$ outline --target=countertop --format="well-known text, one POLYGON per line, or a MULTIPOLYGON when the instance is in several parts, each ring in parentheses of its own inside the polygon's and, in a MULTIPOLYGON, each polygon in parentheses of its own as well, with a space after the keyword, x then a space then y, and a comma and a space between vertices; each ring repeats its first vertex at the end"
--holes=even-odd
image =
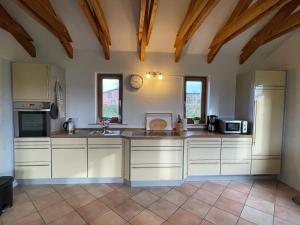
POLYGON ((219 137, 223 138, 230 137, 230 138, 235 137, 253 137, 249 134, 225 134, 217 132, 209 132, 203 129, 186 131, 179 135, 174 132, 170 131, 166 132, 147 132, 143 129, 124 129, 120 130, 116 129, 111 129, 117 132, 117 134, 111 135, 103 135, 91 134, 91 132, 95 130, 92 129, 77 129, 74 134, 70 134, 64 131, 59 131, 51 133, 51 138, 117 138, 140 139, 183 139, 193 137, 205 137, 212 138, 219 137))

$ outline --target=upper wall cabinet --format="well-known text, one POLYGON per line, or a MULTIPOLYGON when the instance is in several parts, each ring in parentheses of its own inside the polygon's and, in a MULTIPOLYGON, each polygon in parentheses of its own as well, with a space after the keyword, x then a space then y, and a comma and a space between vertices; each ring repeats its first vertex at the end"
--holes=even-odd
POLYGON ((50 101, 49 84, 50 79, 49 72, 49 65, 45 64, 18 63, 13 63, 13 101, 39 101, 48 102, 50 101))

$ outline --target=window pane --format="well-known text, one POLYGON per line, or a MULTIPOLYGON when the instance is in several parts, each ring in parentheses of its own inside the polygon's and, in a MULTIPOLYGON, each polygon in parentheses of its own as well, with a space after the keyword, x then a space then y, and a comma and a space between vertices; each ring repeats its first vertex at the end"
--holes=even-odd
POLYGON ((102 113, 103 117, 109 117, 107 118, 117 117, 118 119, 119 115, 119 85, 120 87, 119 80, 117 79, 103 79, 102 82, 103 109, 102 113))
POLYGON ((186 81, 186 117, 189 118, 199 117, 201 116, 202 94, 202 82, 200 81, 186 81))

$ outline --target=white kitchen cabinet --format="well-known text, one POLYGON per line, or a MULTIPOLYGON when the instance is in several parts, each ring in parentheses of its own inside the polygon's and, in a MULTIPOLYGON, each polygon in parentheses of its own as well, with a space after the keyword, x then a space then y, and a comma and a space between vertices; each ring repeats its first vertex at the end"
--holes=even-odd
POLYGON ((49 65, 45 64, 20 63, 19 63, 14 63, 12 67, 13 73, 13 101, 37 101, 48 102, 50 101, 49 84, 50 80, 49 71, 49 65))
POLYGON ((52 178, 87 178, 87 138, 52 138, 52 178))
POLYGON ((50 138, 14 138, 14 151, 15 173, 15 179, 40 179, 51 178, 51 155, 50 138))
POLYGON ((220 175, 220 160, 221 142, 221 138, 188 138, 186 144, 187 142, 188 157, 187 161, 188 167, 188 176, 192 176, 213 175, 220 175))
POLYGON ((131 140, 130 158, 130 181, 148 181, 171 180, 182 180, 183 176, 183 140, 171 139, 153 139, 149 140, 141 139, 131 140))
POLYGON ((122 138, 88 138, 88 177, 98 178, 102 177, 117 178, 123 177, 123 167, 124 167, 122 138))
POLYGON ((281 157, 279 156, 253 156, 252 159, 252 163, 251 174, 254 175, 277 174, 280 174, 281 166, 281 157))

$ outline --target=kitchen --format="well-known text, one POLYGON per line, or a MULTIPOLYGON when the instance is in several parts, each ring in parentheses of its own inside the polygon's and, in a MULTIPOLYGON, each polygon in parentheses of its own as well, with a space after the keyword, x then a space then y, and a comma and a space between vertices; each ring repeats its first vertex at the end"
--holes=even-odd
MULTIPOLYGON (((186 47, 187 52, 183 52, 179 62, 174 62, 173 42, 190 4, 178 1, 173 11, 168 9, 168 0, 160 0, 158 6, 153 31, 143 59, 140 49, 136 47, 137 39, 136 35, 140 6, 139 0, 133 5, 127 3, 100 1, 109 27, 111 38, 110 60, 106 60, 107 52, 102 53, 102 47, 95 38, 93 31, 78 2, 68 1, 51 1, 55 10, 68 29, 74 42, 74 52, 73 59, 68 58, 68 54, 52 34, 14 3, 4 1, 0 2, 10 14, 30 32, 38 49, 36 58, 30 57, 5 30, 1 30, 0 36, 7 45, 1 44, 0 60, 1 84, 1 144, 0 175, 15 177, 15 190, 26 196, 32 197, 32 205, 38 208, 18 218, 23 219, 36 212, 40 214, 34 219, 42 224, 55 223, 72 224, 72 218, 79 224, 109 224, 110 218, 117 220, 116 224, 176 224, 196 224, 242 224, 246 222, 256 224, 298 224, 299 208, 292 200, 298 193, 299 187, 297 139, 297 98, 299 82, 299 65, 296 46, 299 42, 297 29, 263 47, 242 65, 238 64, 238 39, 243 40, 243 44, 258 31, 257 27, 249 29, 227 44, 209 65, 206 61, 206 50, 215 34, 235 7, 238 1, 232 1, 227 5, 222 1, 215 7, 186 47), (63 115, 60 120, 51 120, 51 133, 43 137, 15 135, 16 121, 13 109, 17 108, 14 102, 45 102, 54 102, 54 84, 58 79, 62 87, 63 115), (174 135, 168 131, 145 135, 146 115, 154 113, 160 116, 171 113, 166 126, 175 129, 179 114, 182 120, 186 114, 188 81, 190 77, 199 79, 195 81, 201 84, 201 105, 198 99, 195 103, 203 109, 197 111, 202 123, 195 125, 192 119, 188 120, 187 131, 174 135), (102 105, 105 91, 99 88, 106 78, 118 77, 118 111, 108 128, 114 135, 105 135, 95 132, 101 130, 99 118, 103 117, 102 105), (206 123, 208 115, 218 115, 218 117, 249 121, 247 134, 224 134, 220 132, 207 132, 206 123), (261 103, 262 110, 266 108, 273 121, 261 117, 260 129, 252 128, 254 103, 254 90, 262 85, 269 90, 280 90, 280 96, 264 95, 276 104, 261 103), (95 198, 108 208, 107 212, 92 221, 70 209, 87 209, 95 198), (120 205, 136 204, 139 213, 126 217, 106 200, 117 196, 120 205), (69 203, 70 212, 48 220, 45 210, 62 203, 69 203), (39 198, 60 194, 57 201, 48 199, 46 206, 40 208, 37 200, 31 194, 35 188, 42 192, 52 190, 39 198), (261 155, 255 152, 254 144, 259 141, 273 145, 271 152, 261 155), (239 204, 239 210, 232 210, 229 204, 239 202, 238 198, 231 195, 240 194, 243 187, 248 197, 239 204), (71 135, 63 129, 63 123, 71 117, 76 129, 71 135), (208 212, 200 214, 188 208, 192 202, 197 203, 194 208, 200 207, 201 203, 206 206, 208 212), (160 209, 164 203, 175 210, 164 216, 160 209), (77 29, 67 16, 68 12, 81 25, 77 29), (206 42, 199 37, 204 33, 214 32, 206 42), (223 15, 218 21, 219 25, 215 26, 213 16, 219 13, 223 15), (256 196, 271 193, 276 201, 256 196), (262 203, 271 204, 271 213, 264 207, 258 207, 262 203), (292 210, 292 216, 285 217, 286 209, 292 210), (62 194, 65 187, 70 192, 67 197, 62 194), (126 204, 122 201, 123 195, 130 198, 126 204), (222 223, 218 217, 221 213, 226 218, 222 223), (169 34, 161 33, 167 26, 170 30, 169 34), (43 153, 29 152, 35 149, 42 149, 43 153), (120 18, 126 30, 118 25, 120 18), (80 189, 79 193, 72 193, 72 189, 80 189), (275 108, 280 116, 271 113, 275 108), (27 88, 36 83, 38 88, 27 88), (165 46, 161 45, 160 40, 165 40, 165 46), (120 15, 119 19, 113 18, 116 14, 120 15), (218 199, 208 198, 210 194, 218 199), (281 195, 282 190, 289 192, 281 195), (279 137, 272 140, 272 135, 279 137), (64 14, 66 6, 69 11, 64 14), (137 81, 133 82, 134 74, 137 81), (270 136, 269 142, 264 141, 270 136)), ((0 218, 2 224, 13 224, 14 212, 9 209, 0 218)), ((23 209, 25 203, 20 202, 11 209, 23 209)))

